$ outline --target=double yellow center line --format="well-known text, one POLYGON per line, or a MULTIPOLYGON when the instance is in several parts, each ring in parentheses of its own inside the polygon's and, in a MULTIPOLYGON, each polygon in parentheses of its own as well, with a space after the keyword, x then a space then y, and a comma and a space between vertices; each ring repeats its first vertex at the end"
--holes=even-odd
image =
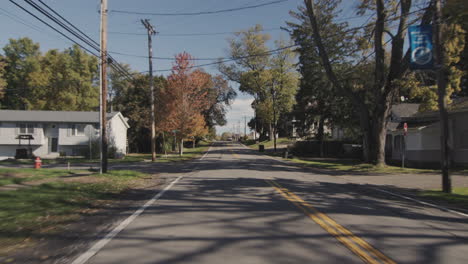
POLYGON ((329 233, 366 263, 377 264, 381 263, 390 264, 397 264, 381 252, 362 239, 356 236, 350 231, 336 222, 326 215, 320 212, 308 203, 276 182, 271 180, 266 180, 273 188, 285 198, 297 207, 316 223, 329 233))
POLYGON ((231 149, 230 148, 231 153, 235 158, 239 158, 240 156, 237 154, 231 149))

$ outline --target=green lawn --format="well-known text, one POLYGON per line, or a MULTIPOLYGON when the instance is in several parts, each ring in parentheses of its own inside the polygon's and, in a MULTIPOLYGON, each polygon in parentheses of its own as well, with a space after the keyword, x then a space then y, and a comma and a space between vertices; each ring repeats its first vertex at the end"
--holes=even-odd
POLYGON ((468 209, 468 187, 463 187, 465 188, 454 188, 452 193, 450 194, 445 193, 441 191, 431 190, 433 191, 423 191, 418 194, 422 197, 427 198, 434 200, 437 200, 446 202, 450 204, 457 205, 462 207, 468 209))
POLYGON ((79 171, 71 171, 55 169, 27 169, 5 168, 0 168, 0 186, 11 184, 18 184, 29 181, 42 180, 42 179, 53 178, 66 175, 75 174, 79 171))
MULTIPOLYGON (((299 158, 287 159, 287 160, 309 167, 332 170, 349 172, 372 173, 394 174, 423 173, 438 173, 441 171, 437 169, 426 169, 406 168, 402 168, 398 166, 376 166, 372 164, 364 163, 358 160, 344 159, 333 159, 307 158, 297 157, 299 158)), ((254 140, 249 140, 243 143, 253 149, 258 151, 258 146, 261 144, 265 145, 265 148, 270 148, 274 145, 272 141, 264 141, 256 144, 254 140)), ((287 138, 279 138, 276 144, 286 144, 293 143, 293 141, 287 138)), ((459 174, 468 174, 468 169, 454 169, 453 171, 459 174)), ((282 153, 278 152, 277 153, 271 152, 265 152, 265 154, 272 156, 282 156, 282 153)))
MULTIPOLYGON (((257 150, 259 149, 259 145, 264 145, 266 149, 273 148, 274 146, 274 141, 264 141, 257 143, 256 144, 254 140, 248 140, 244 142, 242 142, 246 145, 255 150, 257 150)), ((294 140, 287 138, 278 138, 277 141, 277 145, 291 144, 294 143, 294 140)))
MULTIPOLYGON (((183 161, 192 159, 196 158, 200 156, 209 148, 210 142, 201 141, 197 146, 197 148, 184 148, 184 154, 182 157, 175 153, 168 153, 167 158, 165 155, 158 153, 156 162, 168 162, 183 161)), ((88 163, 99 163, 99 159, 94 159, 76 158, 71 157, 67 158, 47 159, 42 160, 42 164, 67 164, 69 161, 71 164, 88 163)), ((131 153, 126 156, 122 159, 109 159, 108 162, 111 163, 128 163, 141 162, 151 160, 151 153, 146 153, 142 154, 136 153, 135 154, 131 153)), ((34 160, 4 160, 0 161, 0 165, 7 165, 30 164, 32 168, 34 164, 34 160)))
POLYGON ((149 175, 132 171, 112 171, 104 175, 94 174, 72 181, 56 181, 29 188, 0 192, 0 244, 0 255, 19 247, 27 241, 41 234, 58 230, 60 226, 77 218, 80 213, 84 213, 94 207, 102 205, 112 200, 116 200, 123 191, 135 185, 144 178, 149 177, 149 175))
POLYGON ((287 160, 310 167, 324 169, 352 172, 373 173, 399 174, 406 173, 436 173, 440 170, 426 169, 404 168, 394 166, 376 166, 372 164, 364 163, 358 160, 338 159, 306 159, 295 158, 287 160))

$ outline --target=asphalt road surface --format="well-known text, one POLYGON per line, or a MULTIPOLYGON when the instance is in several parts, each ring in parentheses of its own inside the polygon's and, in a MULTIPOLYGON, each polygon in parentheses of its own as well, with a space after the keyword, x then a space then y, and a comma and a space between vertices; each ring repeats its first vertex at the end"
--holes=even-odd
POLYGON ((148 204, 144 212, 131 218, 119 233, 115 232, 91 251, 86 252, 80 257, 83 263, 101 264, 108 263, 205 263, 210 264, 251 263, 468 263, 468 217, 425 206, 380 192, 367 185, 352 184, 340 177, 313 172, 278 161, 234 143, 216 143, 202 160, 197 161, 197 168, 191 172, 163 175, 169 179, 166 191, 158 196, 158 200, 148 204))

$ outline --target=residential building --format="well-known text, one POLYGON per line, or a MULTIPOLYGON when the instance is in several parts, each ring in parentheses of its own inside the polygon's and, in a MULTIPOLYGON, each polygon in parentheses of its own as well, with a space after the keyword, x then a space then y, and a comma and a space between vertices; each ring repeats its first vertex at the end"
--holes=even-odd
MULTIPOLYGON (((30 154, 44 158, 55 158, 61 156, 85 156, 90 149, 93 142, 98 140, 99 136, 99 112, 55 111, 35 111, 13 110, 0 110, 0 159, 14 158, 19 153, 23 153, 27 151, 30 154)), ((119 111, 107 114, 109 143, 116 148, 117 156, 124 156, 127 152, 127 130, 129 127, 127 120, 119 111)))
MULTIPOLYGON (((386 148, 387 160, 390 162, 396 162, 401 163, 404 153, 406 165, 417 167, 439 167, 441 158, 440 149, 440 119, 438 110, 432 112, 416 113, 410 116, 400 118, 397 122, 395 129, 388 131, 387 137, 386 148), (404 123, 406 123, 408 128, 405 136, 403 131, 404 123)), ((468 104, 468 100, 464 101, 460 100, 461 103, 456 103, 452 105, 449 111, 449 145, 451 156, 451 162, 453 166, 468 166, 468 104)))

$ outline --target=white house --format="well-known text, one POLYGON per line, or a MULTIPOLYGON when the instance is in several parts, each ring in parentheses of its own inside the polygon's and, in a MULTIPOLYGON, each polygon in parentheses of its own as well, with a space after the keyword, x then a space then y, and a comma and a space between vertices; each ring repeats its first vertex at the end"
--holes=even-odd
MULTIPOLYGON (((99 137, 99 112, 51 111, 0 110, 0 160, 10 158, 14 158, 17 152, 28 150, 34 155, 44 158, 54 158, 60 156, 80 156, 89 151, 92 141, 99 137)), ((111 144, 116 147, 117 155, 121 156, 126 155, 127 149, 127 130, 129 127, 127 120, 120 112, 108 113, 108 133, 111 144)))
MULTIPOLYGON (((395 130, 388 132, 386 145, 388 161, 401 162, 404 151, 405 157, 405 162, 411 166, 424 167, 438 167, 441 158, 440 149, 440 121, 438 112, 426 112, 424 113, 417 113, 408 117, 402 118, 395 130), (406 136, 403 135, 403 124, 407 122, 408 131, 406 136)), ((468 104, 464 105, 460 105, 454 104, 449 111, 449 146, 451 154, 451 161, 454 166, 468 166, 468 104)))

